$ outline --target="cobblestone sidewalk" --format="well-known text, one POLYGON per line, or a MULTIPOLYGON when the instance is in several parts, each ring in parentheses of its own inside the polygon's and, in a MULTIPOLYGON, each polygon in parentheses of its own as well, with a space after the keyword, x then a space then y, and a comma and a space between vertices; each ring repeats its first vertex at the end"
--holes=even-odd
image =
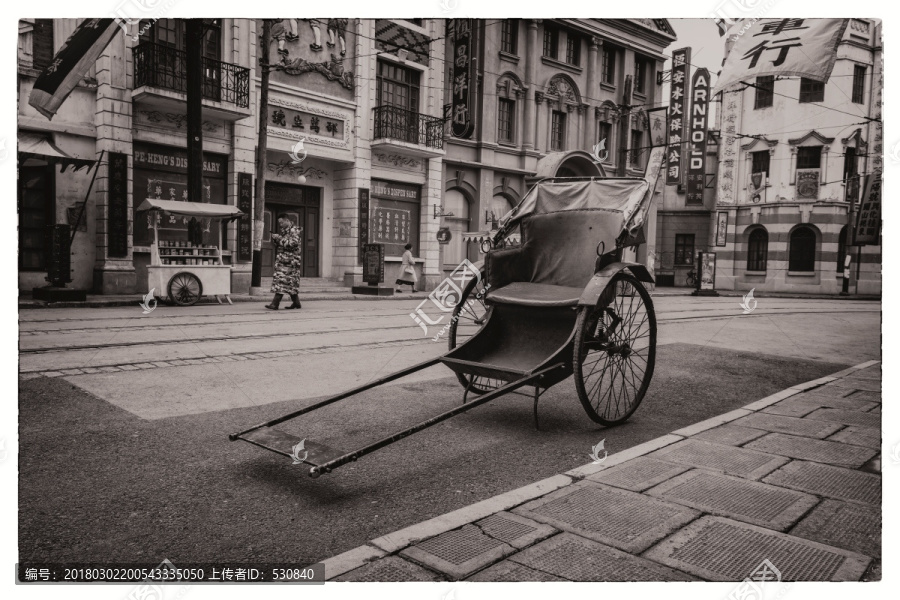
POLYGON ((367 544, 324 561, 328 579, 340 581, 658 581, 683 580, 746 581, 762 563, 784 581, 848 581, 881 580, 881 364, 871 361, 814 381, 800 384, 736 410, 607 457, 601 464, 590 464, 373 540, 367 544))

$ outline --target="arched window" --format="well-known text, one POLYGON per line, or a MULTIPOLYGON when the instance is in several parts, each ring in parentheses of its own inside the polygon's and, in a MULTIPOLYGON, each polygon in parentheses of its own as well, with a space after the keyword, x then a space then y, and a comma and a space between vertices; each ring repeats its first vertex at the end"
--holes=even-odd
POLYGON ((800 272, 811 272, 815 270, 816 235, 813 230, 807 227, 799 227, 792 232, 790 236, 789 263, 789 271, 800 272))
POLYGON ((767 268, 768 235, 766 230, 762 228, 757 228, 750 233, 748 245, 747 266, 748 271, 766 272, 767 268))
POLYGON ((844 273, 844 267, 845 257, 847 253, 847 241, 848 229, 846 225, 841 229, 838 240, 837 265, 837 273, 844 273))

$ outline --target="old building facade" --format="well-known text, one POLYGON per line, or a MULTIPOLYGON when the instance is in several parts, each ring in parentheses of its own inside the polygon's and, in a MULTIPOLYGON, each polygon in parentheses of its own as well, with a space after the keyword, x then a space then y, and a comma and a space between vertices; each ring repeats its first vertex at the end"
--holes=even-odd
MULTIPOLYGON (((723 91, 719 113, 720 138, 715 220, 727 222, 727 234, 722 247, 716 247, 716 287, 720 289, 833 293, 841 291, 848 245, 852 244, 851 197, 856 195, 854 176, 882 170, 882 50, 880 22, 873 20, 851 19, 839 46, 836 63, 828 83, 821 84, 798 77, 758 78, 752 88, 738 83, 723 91)), ((876 294, 881 292, 881 241, 851 249, 851 293, 876 294)), ((709 246, 715 233, 711 225, 709 246)))

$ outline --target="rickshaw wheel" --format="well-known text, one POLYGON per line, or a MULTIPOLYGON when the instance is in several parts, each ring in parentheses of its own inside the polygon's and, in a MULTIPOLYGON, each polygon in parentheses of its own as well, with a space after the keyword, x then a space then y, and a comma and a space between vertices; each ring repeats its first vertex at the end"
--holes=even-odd
POLYGON ((655 313, 650 295, 640 282, 629 273, 617 273, 604 290, 596 307, 580 307, 575 327, 573 371, 578 396, 589 417, 594 421, 606 426, 620 424, 632 415, 644 397, 652 377, 655 363, 657 327, 655 313))
POLYGON ((202 285, 198 277, 192 273, 188 272, 179 272, 170 279, 168 286, 168 293, 171 301, 180 306, 191 306, 197 303, 202 295, 202 285))
MULTIPOLYGON (((480 278, 471 280, 463 291, 460 301, 455 308, 452 314, 448 335, 448 349, 452 350, 468 340, 482 328, 487 318, 489 309, 484 300, 486 291, 484 271, 480 278)), ((473 394, 483 394, 505 385, 505 381, 478 376, 467 376, 457 372, 457 377, 461 385, 469 389, 473 394)))

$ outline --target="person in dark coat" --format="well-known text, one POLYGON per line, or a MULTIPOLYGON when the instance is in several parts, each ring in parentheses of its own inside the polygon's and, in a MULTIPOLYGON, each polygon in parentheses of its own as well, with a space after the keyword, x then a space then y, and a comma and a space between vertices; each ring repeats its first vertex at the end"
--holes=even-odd
POLYGON ((300 309, 301 305, 298 294, 301 263, 301 229, 293 224, 283 213, 277 220, 280 233, 272 235, 272 241, 275 251, 275 269, 271 291, 275 294, 271 303, 264 308, 277 310, 284 294, 289 294, 293 302, 287 309, 300 309))

